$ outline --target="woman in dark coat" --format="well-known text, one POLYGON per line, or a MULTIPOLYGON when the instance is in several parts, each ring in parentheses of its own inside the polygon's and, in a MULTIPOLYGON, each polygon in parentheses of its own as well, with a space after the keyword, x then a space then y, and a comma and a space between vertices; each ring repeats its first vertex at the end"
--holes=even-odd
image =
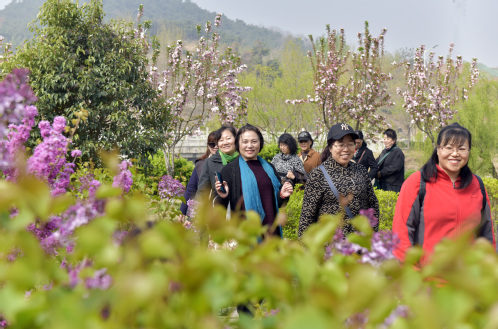
POLYGON ((223 184, 225 192, 221 191, 222 182, 217 181, 215 186, 219 197, 219 202, 233 211, 239 210, 254 210, 260 215, 262 224, 268 226, 269 234, 274 234, 282 237, 282 230, 279 225, 275 230, 274 223, 280 205, 292 194, 293 190, 292 186, 288 181, 282 185, 275 169, 270 163, 258 156, 260 151, 264 145, 264 139, 259 129, 254 126, 247 124, 238 131, 236 138, 236 148, 240 154, 238 159, 226 165, 222 171, 223 184))
MULTIPOLYGON (((347 205, 351 213, 351 216, 344 214, 342 227, 344 234, 352 233, 354 229, 350 222, 351 217, 359 215, 360 210, 373 209, 375 217, 379 219, 379 204, 369 177, 364 167, 351 161, 355 150, 355 145, 354 141, 358 136, 351 126, 344 123, 340 123, 331 127, 327 137, 327 146, 322 153, 322 165, 312 170, 305 187, 302 210, 299 225, 298 236, 301 237, 308 227, 319 220, 319 217, 325 214, 340 214, 347 205), (327 180, 328 175, 338 192, 339 198, 336 197, 327 180), (327 172, 326 176, 323 170, 327 172)), ((373 228, 378 231, 378 223, 373 228)))
POLYGON ((304 183, 308 176, 306 172, 302 161, 297 154, 298 146, 297 148, 297 143, 293 136, 287 133, 280 136, 278 141, 281 152, 276 155, 272 160, 272 164, 275 168, 280 178, 284 181, 290 181, 293 185, 297 183, 304 183))
POLYGON ((365 167, 367 171, 370 178, 373 179, 375 178, 378 170, 377 161, 376 161, 372 151, 367 147, 367 143, 364 141, 364 137, 362 131, 357 131, 358 136, 359 138, 355 140, 356 150, 353 157, 353 161, 365 167))
POLYGON ((396 144, 397 137, 396 132, 392 129, 387 129, 384 133, 384 143, 386 147, 381 153, 377 159, 378 169, 376 176, 378 181, 378 186, 381 190, 399 192, 404 181, 405 161, 404 153, 402 151, 396 144))
MULTIPOLYGON (((194 199, 198 189, 199 178, 201 175, 203 165, 206 159, 210 157, 218 151, 218 148, 216 136, 217 132, 213 131, 208 135, 207 142, 207 149, 204 155, 203 155, 195 161, 195 166, 186 188, 184 195, 185 201, 192 199, 194 199)), ((182 215, 179 217, 182 222, 187 214, 188 207, 186 203, 182 203, 180 208, 182 215)))

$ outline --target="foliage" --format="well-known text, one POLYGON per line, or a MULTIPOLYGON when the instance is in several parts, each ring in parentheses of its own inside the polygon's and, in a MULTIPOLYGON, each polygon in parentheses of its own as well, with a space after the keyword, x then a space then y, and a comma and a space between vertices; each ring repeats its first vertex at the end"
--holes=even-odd
POLYGON ((484 184, 490 201, 491 215, 495 222, 498 222, 498 179, 491 178, 487 177, 482 177, 483 182, 484 184))
POLYGON ((137 158, 142 154, 152 152, 160 146, 161 138, 165 131, 169 117, 162 104, 156 102, 157 94, 148 81, 147 64, 148 45, 145 36, 149 23, 139 24, 134 29, 131 23, 115 22, 103 24, 102 2, 97 0, 85 3, 80 7, 72 1, 47 0, 43 5, 35 22, 31 25, 36 37, 30 40, 2 65, 3 73, 9 72, 16 67, 25 67, 30 69, 30 83, 38 97, 37 107, 43 119, 51 121, 57 116, 64 116, 68 122, 75 121, 74 115, 83 109, 89 112, 87 121, 79 127, 73 138, 73 145, 82 151, 84 160, 100 161, 97 153, 102 149, 109 150, 118 147, 124 155, 137 158))
POLYGON ((490 176, 498 179, 492 160, 493 155, 496 154, 498 135, 497 136, 498 128, 498 82, 481 79, 475 87, 468 100, 459 106, 458 117, 458 122, 469 130, 472 135, 472 146, 471 155, 469 159, 469 167, 476 173, 481 176, 490 176))
POLYGON ((301 212, 304 193, 304 187, 297 185, 295 185, 293 194, 290 197, 285 209, 287 217, 287 222, 285 226, 283 226, 283 234, 284 238, 292 240, 298 240, 298 231, 301 212))
POLYGON ((303 128, 309 131, 315 131, 316 129, 312 104, 287 105, 283 100, 297 97, 301 98, 312 93, 312 85, 313 75, 305 56, 305 49, 288 37, 285 43, 280 58, 274 66, 264 65, 255 65, 241 76, 241 84, 252 86, 252 90, 247 93, 248 101, 248 122, 259 127, 276 140, 282 132, 295 132, 303 128))
POLYGON ((358 47, 357 52, 346 51, 345 30, 331 30, 328 24, 326 28, 327 32, 326 37, 322 37, 316 42, 309 36, 313 50, 308 52, 314 75, 314 96, 308 95, 307 99, 287 100, 290 104, 312 103, 317 104, 320 120, 318 121, 322 128, 328 129, 337 122, 351 122, 357 131, 368 125, 370 131, 380 132, 385 129, 385 118, 377 114, 381 107, 387 107, 392 105, 386 86, 386 82, 392 79, 391 74, 383 72, 381 61, 383 55, 384 37, 387 30, 383 29, 377 38, 371 36, 367 21, 365 27, 364 33, 358 33, 358 47))
POLYGON ((266 142, 263 148, 259 153, 258 155, 264 159, 269 162, 271 162, 275 155, 281 152, 278 144, 274 143, 268 144, 266 142))
POLYGON ((470 71, 467 75, 463 77, 463 87, 459 82, 461 75, 463 60, 461 56, 457 56, 456 61, 452 57, 452 53, 454 45, 450 44, 449 52, 445 60, 443 56, 439 56, 437 62, 434 61, 434 53, 430 51, 429 60, 425 63, 425 46, 423 45, 416 50, 413 63, 406 63, 406 71, 405 75, 406 83, 406 89, 399 88, 398 93, 403 96, 404 102, 403 106, 410 115, 415 124, 432 142, 433 146, 435 146, 437 132, 452 121, 457 111, 456 104, 468 98, 468 92, 477 81, 479 74, 477 67, 477 59, 472 59, 470 71))
MULTIPOLYGON (((174 164, 175 146, 184 138, 200 131, 201 126, 206 123, 212 113, 218 115, 220 120, 224 124, 236 124, 246 115, 247 99, 242 97, 243 93, 251 88, 239 86, 238 75, 246 69, 246 65, 242 65, 240 57, 233 53, 231 48, 227 48, 224 55, 220 55, 219 44, 220 37, 218 32, 212 32, 212 23, 208 21, 204 29, 205 35, 201 34, 202 28, 198 25, 199 40, 195 52, 184 51, 183 41, 179 40, 173 45, 166 47, 167 59, 167 68, 160 74, 155 64, 160 53, 160 46, 156 39, 153 45, 153 52, 151 72, 151 81, 154 89, 159 91, 161 100, 168 109, 171 117, 164 140, 168 171, 170 175, 174 173, 174 164)), ((214 24, 216 28, 220 25, 221 15, 217 15, 214 24)))
MULTIPOLYGON (((180 156, 174 158, 175 168, 173 177, 181 182, 185 186, 187 185, 195 166, 192 162, 180 156)), ((167 168, 165 164, 164 158, 164 154, 162 150, 158 150, 153 156, 149 156, 149 160, 151 164, 152 168, 149 175, 155 177, 156 179, 168 174, 167 168)))
POLYGON ((392 230, 392 227, 395 209, 396 204, 399 194, 395 192, 390 191, 386 191, 378 189, 375 189, 375 193, 379 203, 379 210, 380 214, 379 223, 379 230, 392 230))

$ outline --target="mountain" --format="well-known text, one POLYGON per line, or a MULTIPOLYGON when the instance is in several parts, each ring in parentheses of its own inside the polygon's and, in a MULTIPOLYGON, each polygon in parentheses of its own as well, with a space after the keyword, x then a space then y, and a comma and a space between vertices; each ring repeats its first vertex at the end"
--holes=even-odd
MULTIPOLYGON (((139 5, 144 4, 144 14, 143 19, 152 21, 151 34, 157 34, 163 26, 174 27, 181 32, 183 39, 188 41, 197 39, 196 25, 203 25, 208 21, 214 22, 216 13, 201 9, 198 5, 187 0, 143 0, 139 1, 131 0, 103 0, 103 4, 106 22, 112 19, 124 19, 135 22, 139 5)), ((250 49, 254 47, 265 47, 269 49, 277 49, 281 47, 286 36, 281 32, 247 24, 239 19, 233 20, 223 17, 221 23, 220 33, 222 43, 250 49)), ((13 44, 14 48, 33 36, 27 26, 37 15, 44 1, 40 0, 14 0, 0 11, 0 35, 5 36, 5 41, 13 44)), ((80 5, 85 1, 79 1, 80 5)))

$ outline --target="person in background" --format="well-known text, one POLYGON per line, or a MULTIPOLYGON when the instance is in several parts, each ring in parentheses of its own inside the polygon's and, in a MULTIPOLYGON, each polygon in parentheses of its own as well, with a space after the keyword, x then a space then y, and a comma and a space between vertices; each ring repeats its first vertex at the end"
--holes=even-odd
POLYGON ((282 237, 282 230, 280 226, 274 228, 274 222, 280 206, 293 192, 293 187, 288 181, 282 185, 274 166, 269 163, 258 155, 261 150, 264 146, 264 140, 262 135, 258 128, 252 125, 248 124, 240 129, 236 136, 236 148, 240 155, 238 159, 226 165, 222 170, 223 182, 216 181, 216 191, 220 198, 216 200, 226 207, 230 206, 231 211, 242 210, 248 211, 253 210, 257 212, 260 216, 262 225, 268 226, 268 234, 282 237), (220 191, 222 183, 225 189, 225 192, 220 191))
POLYGON ((393 255, 403 262, 408 248, 417 245, 421 246, 424 251, 420 264, 424 265, 429 261, 434 248, 444 237, 456 237, 465 232, 474 231, 472 238, 482 237, 489 241, 496 248, 493 220, 491 216, 489 198, 480 178, 472 173, 468 165, 472 144, 471 133, 456 122, 443 128, 438 135, 437 144, 431 156, 421 170, 410 175, 403 185, 397 201, 393 222, 393 232, 397 234, 400 241, 393 255))
MULTIPOLYGON (((218 151, 218 146, 216 138, 216 131, 212 131, 208 136, 207 141, 207 149, 205 153, 199 158, 195 162, 195 166, 186 188, 184 196, 185 200, 187 201, 191 199, 194 199, 198 189, 199 178, 201 175, 203 165, 206 159, 210 157, 218 151)), ((180 209, 182 214, 180 217, 180 222, 185 220, 188 208, 187 204, 182 202, 180 209)))
POLYGON ((224 166, 234 160, 238 157, 235 147, 235 143, 236 129, 231 126, 222 126, 216 133, 216 140, 217 138, 219 148, 217 152, 206 160, 203 165, 201 175, 199 179, 199 191, 210 191, 210 201, 216 196, 215 181, 215 172, 221 172, 224 166))
POLYGON ((284 181, 289 181, 294 185, 297 183, 305 183, 307 176, 303 163, 297 155, 297 143, 293 136, 288 133, 285 133, 280 136, 278 142, 281 153, 279 153, 273 158, 271 163, 273 164, 280 178, 284 181))
POLYGON ((311 171, 313 169, 321 164, 320 158, 320 154, 312 148, 314 142, 310 133, 306 131, 303 131, 298 134, 298 141, 301 151, 298 155, 302 162, 303 162, 304 168, 308 175, 311 171))
POLYGON ((394 130, 389 128, 384 133, 384 140, 385 148, 376 160, 377 161, 378 169, 376 176, 378 182, 377 187, 383 190, 388 191, 400 192, 404 180, 405 162, 404 152, 396 145, 397 136, 394 130))
POLYGON ((357 131, 359 138, 355 140, 355 145, 356 150, 353 157, 353 161, 365 167, 367 171, 370 178, 373 179, 375 178, 378 170, 377 163, 374 156, 372 151, 367 147, 366 141, 364 141, 364 137, 362 131, 357 131))
MULTIPOLYGON (((297 236, 301 237, 310 225, 317 222, 322 215, 327 214, 335 215, 345 210, 342 228, 344 234, 349 234, 355 230, 349 221, 355 216, 359 215, 361 210, 373 209, 375 218, 379 219, 379 204, 369 177, 364 167, 351 161, 355 151, 355 139, 359 139, 357 133, 348 124, 338 123, 329 130, 327 138, 327 145, 321 156, 322 165, 312 170, 308 181, 305 186, 302 209, 297 236), (330 177, 331 185, 328 179, 330 177)), ((378 223, 372 223, 374 230, 378 231, 378 223)))

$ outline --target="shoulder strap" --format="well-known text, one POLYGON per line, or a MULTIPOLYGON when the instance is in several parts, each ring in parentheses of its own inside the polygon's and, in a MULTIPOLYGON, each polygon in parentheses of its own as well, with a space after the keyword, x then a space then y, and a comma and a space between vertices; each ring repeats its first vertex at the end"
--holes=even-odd
POLYGON ((482 216, 484 216, 485 207, 487 202, 486 193, 483 181, 482 180, 479 175, 474 174, 474 175, 477 179, 479 183, 481 192, 483 197, 481 213, 482 216))
POLYGON ((366 148, 362 153, 357 163, 359 164, 360 163, 362 158, 364 155, 366 151, 366 148))
POLYGON ((390 150, 378 161, 378 165, 380 165, 384 160, 391 152, 396 146, 395 146, 390 150))
MULTIPOLYGON (((320 165, 319 167, 323 173, 332 191, 339 203, 340 203, 340 197, 338 191, 332 181, 330 176, 326 171, 323 165, 320 165)), ((344 206, 345 210, 348 217, 351 219, 355 216, 352 215, 352 213, 348 206, 344 206)))
POLYGON ((418 195, 419 201, 419 205, 421 209, 425 196, 426 192, 426 183, 424 179, 423 180, 422 170, 420 170, 421 175, 420 180, 420 186, 418 195))

